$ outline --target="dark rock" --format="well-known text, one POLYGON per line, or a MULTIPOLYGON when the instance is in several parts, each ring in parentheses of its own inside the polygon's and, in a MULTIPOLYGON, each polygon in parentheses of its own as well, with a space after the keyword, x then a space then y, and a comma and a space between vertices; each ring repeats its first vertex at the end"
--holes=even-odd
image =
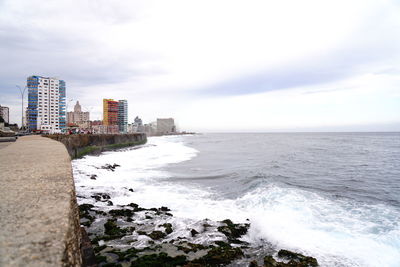
POLYGON ((211 247, 211 250, 204 256, 200 258, 193 261, 191 262, 196 263, 203 264, 206 266, 215 266, 226 265, 230 264, 233 260, 243 257, 244 253, 243 252, 240 248, 234 248, 232 247, 228 244, 223 242, 224 244, 223 246, 215 247, 211 247))
POLYGON ((259 267, 257 261, 253 260, 254 261, 251 261, 248 267, 259 267))
POLYGON ((134 211, 130 209, 114 209, 109 211, 109 214, 114 217, 128 217, 128 218, 133 216, 134 215, 134 211))
POLYGON ((107 205, 109 206, 113 206, 113 202, 109 200, 108 202, 107 200, 107 205))
POLYGON ((190 232, 192 237, 195 237, 199 232, 194 229, 190 229, 192 230, 190 232))
POLYGON ((92 209, 94 206, 90 204, 83 204, 79 205, 79 208, 80 212, 87 212, 91 210, 92 210, 92 209))
POLYGON ((171 257, 169 256, 165 253, 158 253, 160 254, 156 254, 146 255, 141 257, 131 263, 131 266, 140 267, 156 267, 165 266, 163 267, 181 266, 185 265, 187 262, 187 260, 185 256, 181 256, 171 257))
POLYGON ((121 261, 129 261, 134 258, 136 258, 138 253, 144 250, 140 250, 133 248, 131 248, 124 251, 114 250, 109 252, 115 253, 114 254, 118 255, 118 260, 121 261))
POLYGON ((154 240, 158 240, 165 237, 167 235, 163 232, 159 231, 154 231, 149 234, 147 235, 154 240))
POLYGON ((96 257, 96 262, 99 264, 103 262, 107 262, 107 258, 105 256, 99 255, 94 256, 96 257))
POLYGON ((168 211, 172 211, 167 207, 162 206, 159 210, 162 211, 167 212, 168 211))
POLYGON ((234 224, 231 220, 227 219, 221 222, 225 224, 225 226, 220 226, 216 229, 221 232, 227 237, 230 242, 237 243, 241 243, 241 241, 237 240, 239 238, 247 233, 248 229, 250 226, 250 224, 234 224))
POLYGON ((102 169, 111 170, 111 171, 115 171, 115 168, 121 166, 119 165, 114 163, 113 165, 107 164, 103 166, 99 167, 102 169))
POLYGON ((297 253, 286 250, 280 250, 278 253, 278 257, 282 258, 286 260, 289 260, 289 264, 295 265, 296 264, 299 266, 311 266, 313 267, 318 266, 318 263, 316 259, 312 257, 302 255, 302 254, 297 253))
POLYGON ((131 192, 135 192, 134 191, 132 188, 129 188, 130 193, 131 192))
POLYGON ((268 256, 264 257, 264 267, 276 267, 280 265, 278 265, 279 263, 271 256, 268 256))
POLYGON ((104 229, 105 229, 104 233, 108 235, 118 235, 122 233, 122 229, 121 228, 117 226, 116 221, 115 219, 109 219, 104 225, 104 229))
POLYGON ((91 197, 95 199, 97 201, 105 202, 110 199, 111 199, 110 195, 105 193, 97 193, 91 196, 91 197))
POLYGON ((168 234, 172 233, 173 232, 172 225, 171 223, 165 223, 162 225, 165 229, 165 233, 168 234))
POLYGON ((152 219, 154 218, 148 215, 147 216, 146 214, 145 219, 152 219))
POLYGON ((96 180, 97 176, 98 175, 94 174, 90 176, 90 179, 96 180))

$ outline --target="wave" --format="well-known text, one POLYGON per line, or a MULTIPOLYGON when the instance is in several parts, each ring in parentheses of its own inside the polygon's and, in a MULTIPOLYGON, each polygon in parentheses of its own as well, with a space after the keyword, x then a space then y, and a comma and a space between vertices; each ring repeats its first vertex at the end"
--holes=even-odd
MULTIPOLYGON (((400 266, 400 211, 393 207, 381 204, 374 205, 362 203, 348 199, 329 199, 317 193, 297 188, 272 183, 261 174, 256 174, 249 184, 244 184, 246 193, 229 199, 210 188, 196 184, 180 182, 185 180, 166 171, 163 167, 192 159, 201 152, 186 145, 180 137, 158 137, 149 139, 149 144, 140 149, 117 152, 108 152, 99 157, 89 156, 72 162, 78 194, 89 197, 95 192, 106 192, 110 194, 115 205, 123 205, 133 202, 145 207, 153 207, 168 206, 172 211, 177 224, 192 223, 206 218, 217 221, 229 218, 237 222, 245 222, 249 218, 251 226, 246 239, 254 245, 272 246, 294 250, 317 257, 322 266, 400 266), (113 172, 98 168, 106 163, 111 164, 115 163, 122 165, 113 172), (93 180, 88 177, 92 174, 97 174, 97 179, 93 180), (133 189, 133 193, 127 189, 133 189)), ((196 176, 188 179, 225 179, 228 174, 212 176, 196 176)))

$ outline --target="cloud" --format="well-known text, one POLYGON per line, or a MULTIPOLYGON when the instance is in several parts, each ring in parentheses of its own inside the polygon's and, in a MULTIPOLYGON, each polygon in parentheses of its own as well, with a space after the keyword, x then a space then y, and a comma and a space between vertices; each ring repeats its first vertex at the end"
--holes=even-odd
MULTIPOLYGON (((330 90, 351 90, 343 81, 371 73, 379 74, 392 73, 400 69, 400 32, 399 5, 394 1, 339 1, 325 2, 310 0, 300 2, 286 1, 216 1, 193 2, 189 1, 93 1, 89 0, 45 2, 37 0, 8 0, 0 2, 0 65, 0 76, 1 104, 13 103, 8 98, 16 97, 15 84, 23 85, 29 75, 57 76, 66 81, 68 98, 79 99, 83 106, 93 107, 97 117, 101 112, 101 97, 127 99, 132 105, 130 116, 141 114, 150 121, 154 117, 183 112, 196 118, 203 110, 194 104, 201 100, 213 102, 214 99, 226 99, 281 90, 294 91, 299 88, 307 88, 307 94, 317 93, 326 87, 330 90)), ((19 122, 17 110, 11 116, 19 122)), ((287 125, 295 125, 288 118, 287 125)), ((247 116, 256 116, 254 112, 247 116)))

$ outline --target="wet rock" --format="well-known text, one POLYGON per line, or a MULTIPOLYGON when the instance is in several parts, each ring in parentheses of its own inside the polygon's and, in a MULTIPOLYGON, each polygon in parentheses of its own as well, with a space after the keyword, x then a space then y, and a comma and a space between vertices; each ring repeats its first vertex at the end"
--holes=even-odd
POLYGON ((216 247, 212 247, 205 256, 202 257, 193 261, 193 263, 197 263, 202 264, 206 266, 214 266, 227 265, 231 263, 231 262, 244 256, 244 255, 243 251, 239 248, 235 248, 230 245, 230 244, 222 242, 223 243, 219 243, 223 246, 216 247))
POLYGON ((97 193, 91 196, 91 197, 95 199, 97 201, 106 202, 106 201, 111 199, 110 195, 105 193, 97 193))
POLYGON ((173 232, 172 225, 171 223, 165 223, 162 225, 165 229, 165 233, 168 234, 172 233, 173 232))
POLYGON ((192 228, 190 232, 192 237, 194 237, 198 234, 200 233, 194 229, 193 230, 192 228))
POLYGON ((230 242, 235 243, 243 243, 237 238, 239 238, 247 233, 248 229, 250 226, 250 224, 234 224, 231 220, 227 219, 221 222, 225 224, 224 226, 220 226, 217 228, 219 232, 223 233, 228 239, 230 242))
POLYGON ((115 171, 116 166, 117 167, 120 167, 120 165, 114 163, 113 165, 109 164, 107 164, 103 166, 99 167, 102 169, 111 170, 111 171, 115 171))
POLYGON ((95 219, 95 217, 90 214, 94 206, 90 204, 83 204, 79 206, 79 213, 81 221, 81 224, 84 226, 89 227, 95 219))
POLYGON ((128 218, 133 216, 134 215, 134 211, 130 209, 114 209, 109 211, 109 214, 114 217, 128 217, 128 218))
POLYGON ((181 244, 176 246, 178 250, 180 250, 187 254, 187 253, 194 252, 194 253, 200 250, 203 250, 211 248, 212 247, 207 247, 200 244, 197 244, 185 242, 181 242, 179 243, 181 244))
POLYGON ((139 250, 134 248, 131 248, 124 251, 115 250, 111 251, 113 253, 117 255, 118 255, 118 260, 121 261, 129 261, 138 256, 137 254, 140 252, 144 251, 143 250, 139 250))
POLYGON ((318 266, 318 263, 316 259, 312 257, 302 255, 302 254, 297 253, 286 250, 280 250, 278 253, 278 257, 282 258, 286 260, 289 260, 289 263, 287 263, 292 265, 290 266, 297 264, 297 266, 311 266, 313 267, 318 266))
MULTIPOLYGON (((265 257, 264 258, 264 267, 276 267, 281 265, 277 265, 282 263, 278 263, 272 256, 267 256, 265 257)), ((286 264, 284 263, 283 263, 281 264, 286 264)))
POLYGON ((135 203, 131 203, 127 205, 133 208, 133 211, 137 212, 146 210, 146 209, 139 207, 139 205, 135 203))
POLYGON ((147 235, 154 240, 158 240, 165 237, 167 235, 164 232, 160 231, 154 231, 149 234, 147 235))
POLYGON ((131 263, 131 266, 140 267, 156 267, 163 266, 167 267, 172 266, 182 266, 186 264, 187 260, 185 256, 181 256, 171 257, 167 255, 169 254, 163 253, 158 253, 160 254, 156 254, 146 255, 141 257, 131 263))
POLYGON ((144 231, 137 231, 138 235, 146 235, 148 234, 144 231))
POLYGON ((104 236, 97 236, 94 240, 98 241, 99 240, 106 240, 104 241, 120 238, 126 235, 127 234, 131 234, 135 229, 134 227, 122 228, 117 225, 116 220, 117 219, 108 219, 106 223, 104 225, 104 236))
POLYGON ((78 206, 80 207, 79 208, 80 212, 87 212, 91 210, 93 210, 91 209, 95 206, 94 205, 88 204, 82 204, 78 206))

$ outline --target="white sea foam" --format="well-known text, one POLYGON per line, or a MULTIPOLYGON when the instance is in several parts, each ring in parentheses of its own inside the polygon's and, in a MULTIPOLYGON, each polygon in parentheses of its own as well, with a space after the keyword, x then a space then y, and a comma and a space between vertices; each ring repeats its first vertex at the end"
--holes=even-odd
MULTIPOLYGON (((142 148, 117 152, 108 152, 101 156, 90 156, 73 161, 74 175, 79 195, 88 197, 95 192, 106 192, 110 194, 115 205, 134 202, 144 207, 155 207, 168 206, 174 215, 171 221, 176 229, 199 228, 199 220, 207 218, 215 221, 229 218, 238 222, 245 222, 249 217, 251 226, 246 239, 255 244, 261 244, 266 240, 273 243, 278 248, 292 249, 317 257, 322 266, 400 266, 400 215, 398 210, 384 205, 371 205, 327 199, 315 193, 293 188, 285 188, 274 185, 270 185, 258 188, 237 199, 220 199, 217 194, 206 188, 200 188, 193 185, 185 185, 175 182, 168 182, 169 173, 163 170, 166 165, 178 163, 195 157, 199 151, 184 145, 180 137, 156 137, 149 140, 142 148), (122 165, 113 172, 98 167, 115 163, 122 165), (97 180, 88 179, 91 174, 97 174, 97 180), (133 188, 133 193, 126 189, 133 188)), ((176 235, 181 235, 184 231, 177 231, 176 235)))

